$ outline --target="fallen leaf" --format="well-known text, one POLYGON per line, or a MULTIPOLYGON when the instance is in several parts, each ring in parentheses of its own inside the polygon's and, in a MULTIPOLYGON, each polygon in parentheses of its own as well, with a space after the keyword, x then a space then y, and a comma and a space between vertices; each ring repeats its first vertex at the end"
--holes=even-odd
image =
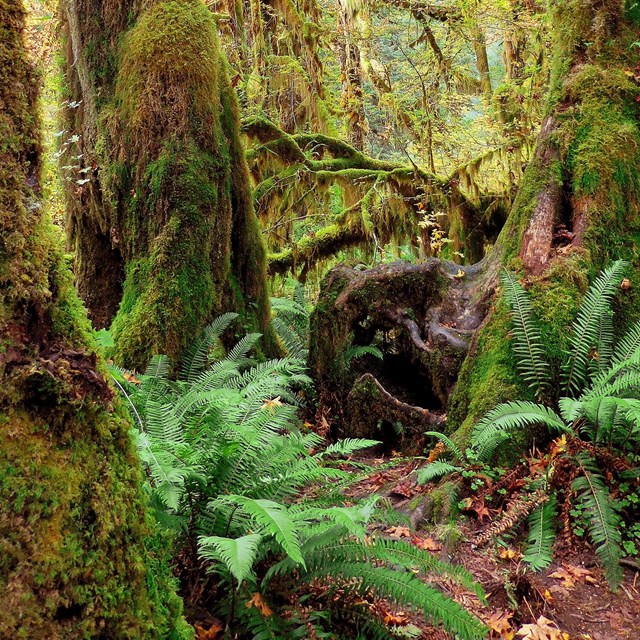
POLYGON ((405 537, 409 538, 412 535, 410 529, 407 527, 396 526, 385 530, 385 533, 389 533, 390 537, 397 539, 405 537))
POLYGON ((277 398, 265 400, 261 408, 263 409, 267 409, 272 412, 276 407, 282 406, 281 398, 279 395, 277 398))
POLYGON ((595 581, 588 570, 565 564, 560 569, 549 575, 549 577, 562 580, 562 586, 568 589, 572 588, 575 584, 575 583, 581 579, 589 580, 589 582, 595 583, 595 581))
POLYGON ((497 611, 492 613, 488 620, 486 621, 491 633, 491 638, 495 638, 501 640, 513 640, 515 633, 511 625, 512 612, 506 611, 497 611))
POLYGON ((414 535, 411 539, 411 543, 415 546, 423 550, 432 551, 441 551, 441 545, 430 537, 424 538, 424 539, 414 535))
POLYGON ((559 630, 555 623, 541 615, 535 623, 524 625, 517 631, 517 636, 522 636, 523 640, 571 640, 568 634, 559 630))
POLYGON ((196 634, 196 640, 215 640, 218 636, 225 628, 218 622, 216 622, 207 630, 197 624, 194 626, 196 634))
POLYGON ((256 607, 264 617, 269 617, 272 615, 272 611, 259 592, 255 592, 252 597, 246 604, 246 608, 256 607))
POLYGON ((389 612, 385 614, 384 619, 385 624, 393 626, 398 626, 405 625, 408 619, 407 615, 403 612, 398 612, 396 615, 389 612))

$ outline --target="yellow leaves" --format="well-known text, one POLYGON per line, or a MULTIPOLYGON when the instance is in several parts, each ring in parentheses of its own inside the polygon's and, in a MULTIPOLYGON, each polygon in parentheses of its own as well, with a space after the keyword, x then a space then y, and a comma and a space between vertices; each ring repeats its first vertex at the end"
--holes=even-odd
POLYGON ((273 613, 273 612, 265 601, 260 593, 256 591, 252 597, 246 604, 246 608, 257 608, 264 617, 270 617, 273 613))
POLYGON ((454 276, 454 278, 459 279, 460 279, 464 278, 465 274, 465 272, 461 269, 460 268, 454 276))
POLYGON ((509 559, 507 560, 517 559, 523 556, 519 552, 511 548, 504 548, 499 553, 499 557, 503 559, 509 559))
POLYGON ((510 621, 514 613, 506 611, 494 611, 486 622, 486 623, 490 631, 490 638, 497 640, 512 640, 515 636, 515 632, 510 621))
POLYGON ((517 632, 517 636, 520 636, 524 640, 570 640, 570 635, 560 630, 555 623, 541 615, 535 623, 523 625, 517 632))
POLYGON ((565 564, 559 569, 548 576, 562 581, 562 586, 567 589, 570 589, 574 587, 575 583, 582 579, 592 584, 596 584, 597 581, 593 577, 589 571, 581 568, 565 564))
POLYGON ((261 409, 266 409, 272 413, 279 407, 283 406, 280 395, 273 399, 268 399, 263 402, 261 409))
POLYGON ((410 538, 412 534, 409 528, 400 526, 395 526, 384 531, 389 534, 391 538, 398 539, 405 537, 410 538))

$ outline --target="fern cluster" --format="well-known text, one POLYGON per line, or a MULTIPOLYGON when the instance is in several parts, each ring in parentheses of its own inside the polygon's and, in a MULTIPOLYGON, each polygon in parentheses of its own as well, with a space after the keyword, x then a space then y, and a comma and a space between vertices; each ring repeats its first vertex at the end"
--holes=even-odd
POLYGON ((483 596, 470 575, 461 568, 437 560, 410 544, 367 537, 367 523, 381 517, 374 498, 346 507, 340 489, 354 477, 345 457, 377 442, 366 440, 344 440, 324 448, 321 437, 300 430, 296 413, 300 398, 299 389, 309 384, 302 361, 293 357, 257 363, 249 357, 260 336, 249 334, 225 354, 218 339, 236 316, 227 314, 217 319, 194 346, 175 380, 170 374, 171 367, 166 357, 154 356, 145 374, 138 379, 115 373, 136 421, 135 438, 148 474, 149 497, 159 524, 174 530, 184 558, 193 549, 197 550, 191 567, 205 566, 217 597, 218 615, 227 622, 227 631, 240 638, 305 638, 310 624, 326 637, 397 638, 399 633, 371 615, 363 600, 380 597, 405 609, 416 610, 462 639, 482 638, 485 634, 483 623, 427 581, 430 575, 443 575, 483 596), (283 616, 284 596, 305 598, 305 607, 283 616), (306 490, 315 485, 322 489, 318 498, 306 490), (313 594, 316 584, 325 585, 322 597, 313 594), (340 635, 333 635, 334 625, 345 626, 340 635))
MULTIPOLYGON (((568 351, 559 373, 561 388, 565 395, 554 402, 550 397, 554 382, 551 363, 547 359, 542 339, 528 294, 512 274, 505 273, 502 279, 506 298, 512 311, 514 351, 518 358, 518 369, 539 400, 546 400, 549 404, 521 401, 503 403, 491 410, 475 425, 470 448, 464 454, 444 436, 433 433, 450 449, 455 465, 438 460, 420 471, 419 480, 425 482, 462 470, 468 466, 487 464, 501 445, 516 433, 527 427, 544 427, 552 434, 562 435, 577 444, 562 455, 573 466, 575 478, 571 487, 562 487, 564 496, 575 496, 588 515, 590 536, 612 588, 617 588, 622 577, 619 561, 622 556, 619 510, 605 479, 605 470, 611 475, 614 469, 600 469, 594 452, 600 449, 625 459, 636 455, 640 445, 640 322, 636 323, 615 345, 612 302, 628 264, 619 260, 603 271, 587 291, 572 327, 568 351), (580 446, 582 442, 590 443, 591 448, 580 446)), ((543 481, 550 499, 535 509, 529 519, 529 539, 524 559, 533 569, 541 569, 551 563, 555 535, 556 489, 551 475, 543 481)))

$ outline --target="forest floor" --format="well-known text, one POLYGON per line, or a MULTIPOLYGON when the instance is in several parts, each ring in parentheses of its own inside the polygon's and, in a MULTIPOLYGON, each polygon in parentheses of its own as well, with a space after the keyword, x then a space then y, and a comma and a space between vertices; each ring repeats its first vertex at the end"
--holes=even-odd
MULTIPOLYGON (((463 590, 446 579, 434 578, 433 583, 481 618, 490 627, 492 640, 636 640, 640 638, 640 567, 630 561, 624 570, 624 581, 616 594, 611 592, 591 548, 579 541, 568 544, 559 539, 554 563, 539 573, 532 572, 522 561, 522 555, 507 535, 483 545, 476 545, 471 542, 487 530, 499 510, 478 506, 468 499, 469 507, 454 524, 445 527, 422 525, 415 530, 407 526, 390 527, 380 533, 391 538, 404 539, 444 560, 464 565, 484 588, 487 595, 487 605, 483 605, 474 594, 463 590)), ((415 484, 412 471, 423 461, 409 461, 393 467, 374 472, 349 491, 354 496, 376 492, 386 497, 396 509, 410 516, 409 503, 415 504, 421 493, 426 494, 430 490, 415 484)), ((419 617, 391 609, 386 614, 387 620, 399 625, 414 625, 421 629, 423 640, 450 640, 450 636, 441 630, 425 625, 419 617)), ((368 460, 369 464, 384 464, 388 459, 368 460)))

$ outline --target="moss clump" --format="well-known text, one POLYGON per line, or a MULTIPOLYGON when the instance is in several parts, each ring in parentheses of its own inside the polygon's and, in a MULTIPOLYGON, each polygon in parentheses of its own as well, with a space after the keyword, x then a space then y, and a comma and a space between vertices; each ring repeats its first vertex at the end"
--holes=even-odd
POLYGON ((191 341, 211 318, 231 308, 243 314, 245 329, 267 332, 267 350, 276 344, 270 338, 265 251, 252 206, 248 175, 240 139, 236 100, 227 77, 226 65, 219 48, 216 24, 212 14, 200 0, 173 0, 150 4, 123 39, 113 102, 103 113, 109 148, 115 150, 111 169, 105 172, 108 193, 113 194, 116 230, 126 272, 122 302, 112 325, 116 360, 132 367, 143 367, 152 353, 166 353, 177 361, 191 341))
POLYGON ((129 423, 101 373, 101 366, 91 348, 86 317, 72 287, 71 276, 49 222, 43 219, 39 200, 39 138, 35 82, 23 45, 24 13, 20 2, 0 0, 0 163, 0 413, 0 637, 21 639, 46 637, 84 640, 88 638, 166 638, 188 640, 194 635, 181 616, 181 601, 177 598, 164 558, 154 560, 155 579, 149 573, 150 526, 141 489, 141 472, 129 438, 129 423))

